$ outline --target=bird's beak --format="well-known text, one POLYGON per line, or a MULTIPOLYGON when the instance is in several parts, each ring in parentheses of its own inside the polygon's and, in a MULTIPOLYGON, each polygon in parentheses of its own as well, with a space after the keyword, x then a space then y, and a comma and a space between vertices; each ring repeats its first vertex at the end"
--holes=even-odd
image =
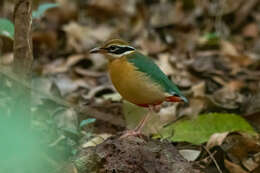
POLYGON ((96 53, 104 53, 105 49, 103 48, 102 48, 96 47, 98 48, 94 48, 89 51, 89 53, 93 54, 96 53))

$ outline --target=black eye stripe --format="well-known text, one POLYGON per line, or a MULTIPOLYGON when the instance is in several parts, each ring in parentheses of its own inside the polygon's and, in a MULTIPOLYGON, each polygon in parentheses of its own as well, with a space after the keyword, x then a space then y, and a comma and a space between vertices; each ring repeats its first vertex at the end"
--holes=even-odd
POLYGON ((134 48, 127 46, 119 46, 113 45, 105 49, 109 51, 108 52, 115 54, 122 54, 126 52, 136 50, 134 48))
POLYGON ((113 45, 107 48, 111 51, 117 50, 119 47, 117 46, 113 46, 113 45))

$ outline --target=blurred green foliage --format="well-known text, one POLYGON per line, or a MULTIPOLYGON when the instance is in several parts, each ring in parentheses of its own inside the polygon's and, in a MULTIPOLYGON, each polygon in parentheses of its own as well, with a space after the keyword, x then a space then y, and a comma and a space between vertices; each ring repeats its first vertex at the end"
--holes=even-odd
POLYGON ((7 37, 13 40, 14 38, 14 25, 10 20, 2 18, 0 18, 0 35, 7 37))
POLYGON ((33 11, 32 14, 33 19, 40 18, 43 16, 46 11, 52 8, 55 8, 59 6, 59 4, 55 3, 43 3, 45 4, 41 4, 36 11, 33 11))

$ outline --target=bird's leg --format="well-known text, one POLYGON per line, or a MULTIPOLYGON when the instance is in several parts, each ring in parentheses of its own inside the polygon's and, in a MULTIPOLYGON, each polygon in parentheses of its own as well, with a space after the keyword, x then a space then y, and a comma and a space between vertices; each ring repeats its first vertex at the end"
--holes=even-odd
POLYGON ((145 116, 140 122, 134 130, 130 130, 128 131, 119 138, 124 138, 130 136, 141 136, 143 127, 144 127, 146 123, 149 119, 151 114, 152 114, 153 110, 153 108, 154 107, 150 106, 148 107, 149 111, 145 116))
POLYGON ((146 123, 149 119, 151 114, 151 110, 149 108, 149 111, 145 116, 139 123, 135 129, 133 130, 140 133, 141 133, 142 130, 146 123))

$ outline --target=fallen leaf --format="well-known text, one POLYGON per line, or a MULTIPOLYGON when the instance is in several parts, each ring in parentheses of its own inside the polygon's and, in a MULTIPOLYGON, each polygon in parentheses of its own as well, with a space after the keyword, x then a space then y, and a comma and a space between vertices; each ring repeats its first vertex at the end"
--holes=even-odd
POLYGON ((222 144, 229 133, 230 132, 225 132, 223 133, 216 133, 210 136, 210 137, 207 143, 206 147, 209 149, 210 149, 216 146, 220 146, 222 144))
POLYGON ((237 91, 230 87, 233 87, 231 83, 231 85, 227 85, 224 87, 214 92, 212 96, 209 96, 210 100, 215 107, 224 109, 225 110, 235 110, 239 108, 241 103, 243 102, 243 95, 242 95, 237 91))
POLYGON ((257 24, 255 23, 250 23, 246 25, 243 29, 243 31, 242 31, 244 36, 246 37, 253 38, 257 38, 259 34, 259 28, 257 24))
POLYGON ((225 159, 224 162, 225 166, 230 172, 231 173, 250 173, 246 171, 240 166, 225 159))
POLYGON ((251 158, 252 155, 260 152, 259 137, 258 135, 252 136, 249 135, 245 133, 233 133, 226 137, 225 142, 225 143, 221 145, 221 147, 226 153, 229 159, 235 163, 240 163, 251 158))
POLYGON ((81 61, 85 60, 85 56, 82 54, 76 54, 69 56, 66 60, 62 59, 58 59, 49 64, 45 65, 42 73, 46 75, 49 74, 54 74, 67 72, 71 67, 75 65, 81 61))
POLYGON ((184 108, 185 109, 180 110, 178 115, 179 117, 182 116, 187 116, 191 118, 193 118, 197 116, 202 110, 206 108, 207 104, 205 99, 203 98, 190 98, 189 101, 189 106, 184 108))
POLYGON ((253 63, 253 61, 250 57, 243 53, 239 52, 235 46, 230 42, 222 40, 221 43, 221 51, 223 55, 231 60, 230 63, 231 63, 233 67, 233 71, 240 71, 238 70, 242 67, 240 66, 247 66, 253 63))
POLYGON ((222 40, 221 43, 221 50, 223 53, 223 54, 232 56, 237 57, 240 55, 238 51, 233 44, 227 41, 222 40))
POLYGON ((79 121, 78 123, 78 118, 77 114, 73 108, 69 108, 71 109, 61 109, 55 112, 53 116, 54 116, 54 120, 56 125, 58 129, 62 130, 62 131, 68 135, 65 136, 78 137, 79 133, 78 131, 78 127, 79 121))
POLYGON ((116 17, 124 15, 131 15, 135 14, 136 10, 135 6, 137 1, 135 0, 130 1, 118 0, 109 0, 111 1, 103 0, 91 0, 88 2, 90 13, 90 14, 96 17, 103 14, 97 14, 101 12, 102 10, 105 15, 106 16, 101 16, 102 18, 116 16, 116 17))
POLYGON ((78 52, 87 51, 96 46, 96 42, 99 41, 103 41, 108 39, 111 35, 113 30, 110 26, 106 25, 104 25, 97 27, 84 26, 79 24, 75 22, 72 22, 68 24, 64 26, 63 25, 63 30, 66 32, 68 41, 67 42, 67 47, 75 49, 78 52))
POLYGON ((173 68, 169 62, 169 60, 170 54, 166 53, 162 53, 164 54, 159 54, 158 61, 157 60, 158 64, 157 62, 158 65, 163 71, 166 75, 170 75, 173 74, 173 70, 174 72, 173 68))
POLYGON ((167 48, 167 45, 162 42, 159 37, 159 36, 154 33, 150 33, 150 34, 148 33, 144 38, 140 37, 137 41, 136 39, 136 45, 141 47, 141 49, 149 54, 156 54, 161 52, 167 48))
POLYGON ((201 151, 197 150, 185 149, 181 150, 179 150, 180 153, 186 160, 191 161, 195 161, 198 157, 200 155, 201 151))
POLYGON ((171 25, 177 23, 179 23, 183 21, 184 15, 182 9, 182 3, 179 1, 176 5, 166 1, 162 3, 157 3, 152 5, 149 10, 151 15, 150 18, 150 22, 153 27, 159 27, 171 25))
POLYGON ((111 136, 113 135, 109 134, 103 133, 105 134, 100 134, 95 136, 95 137, 90 140, 86 142, 81 145, 82 148, 86 148, 88 147, 95 146, 101 143, 105 140, 111 136))
POLYGON ((0 58, 0 65, 11 65, 13 61, 13 53, 9 53, 7 54, 1 55, 0 58))
POLYGON ((233 114, 216 113, 212 113, 210 114, 206 114, 198 116, 196 119, 188 120, 181 120, 166 127, 161 130, 160 133, 161 134, 163 139, 167 139, 172 141, 177 142, 183 141, 188 142, 195 144, 200 144, 208 141, 211 135, 218 133, 230 132, 241 131, 246 132, 250 134, 255 134, 255 132, 253 128, 240 116, 233 114))
POLYGON ((248 158, 243 160, 242 159, 242 163, 245 168, 251 172, 257 168, 258 166, 259 168, 259 162, 256 162, 254 158, 248 158))
POLYGON ((76 90, 80 87, 88 89, 90 88, 88 84, 85 80, 82 79, 74 80, 65 75, 61 75, 61 74, 53 78, 53 82, 56 84, 59 89, 59 92, 60 90, 62 96, 64 96, 69 93, 71 93, 76 90))

